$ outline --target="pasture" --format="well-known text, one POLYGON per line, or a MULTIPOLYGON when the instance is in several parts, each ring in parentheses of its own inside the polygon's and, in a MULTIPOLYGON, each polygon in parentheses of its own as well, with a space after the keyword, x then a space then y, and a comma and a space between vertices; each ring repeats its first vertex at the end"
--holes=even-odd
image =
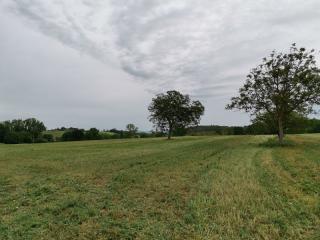
POLYGON ((47 144, 13 145, 0 145, 0 239, 64 239, 259 239, 320 239, 320 135, 293 135, 289 137, 291 144, 284 147, 271 147, 263 144, 270 136, 183 137, 168 141, 164 139, 140 139, 51 143, 47 144))

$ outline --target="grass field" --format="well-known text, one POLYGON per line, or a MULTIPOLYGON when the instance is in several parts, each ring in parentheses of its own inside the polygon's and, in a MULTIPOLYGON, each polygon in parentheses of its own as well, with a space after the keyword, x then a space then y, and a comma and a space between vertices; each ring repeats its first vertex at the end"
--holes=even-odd
POLYGON ((0 239, 135 239, 314 239, 320 239, 320 135, 298 135, 289 137, 294 144, 286 147, 269 147, 260 144, 268 138, 264 136, 186 137, 169 141, 162 139, 143 139, 96 141, 24 145, 0 145, 0 239))

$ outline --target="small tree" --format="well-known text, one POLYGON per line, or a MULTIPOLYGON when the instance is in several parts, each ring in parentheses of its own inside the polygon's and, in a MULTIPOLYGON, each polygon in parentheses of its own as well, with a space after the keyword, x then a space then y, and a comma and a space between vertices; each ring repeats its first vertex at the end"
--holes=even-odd
POLYGON ((30 118, 23 121, 25 130, 26 131, 30 133, 32 137, 32 141, 34 141, 38 138, 39 138, 42 132, 46 130, 44 123, 34 118, 30 118))
POLYGON ((184 128, 198 125, 200 121, 200 117, 204 114, 204 108, 202 104, 198 101, 191 101, 189 95, 183 95, 179 92, 174 90, 173 91, 169 91, 165 94, 160 94, 153 98, 151 103, 148 109, 151 113, 149 119, 157 128, 162 131, 167 132, 168 139, 170 139, 173 131, 179 128, 184 128))
POLYGON ((73 128, 63 133, 62 138, 63 141, 79 141, 84 140, 85 136, 84 130, 82 129, 73 128))
POLYGON ((126 129, 128 133, 129 137, 133 137, 136 136, 136 135, 138 131, 138 126, 137 128, 134 124, 130 123, 131 124, 127 124, 126 129))
POLYGON ((100 137, 100 133, 98 129, 96 128, 91 128, 87 131, 85 131, 85 139, 90 140, 98 140, 102 137, 100 137))
POLYGON ((239 89, 239 97, 233 97, 230 104, 225 108, 230 109, 235 108, 249 112, 254 116, 258 117, 266 113, 274 117, 273 120, 277 125, 279 142, 282 143, 284 135, 284 124, 288 121, 288 117, 294 112, 301 114, 307 114, 312 112, 312 109, 315 104, 320 104, 320 84, 319 69, 316 65, 314 50, 308 51, 304 48, 297 48, 295 44, 292 44, 289 53, 277 53, 274 50, 268 58, 263 58, 263 63, 251 70, 243 87, 239 89))

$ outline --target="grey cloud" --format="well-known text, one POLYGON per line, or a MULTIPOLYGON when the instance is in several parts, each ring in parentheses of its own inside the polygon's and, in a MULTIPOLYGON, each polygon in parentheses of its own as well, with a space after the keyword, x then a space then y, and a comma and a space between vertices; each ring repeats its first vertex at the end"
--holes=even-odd
MULTIPOLYGON (((103 62, 111 63, 113 53, 111 48, 104 47, 109 43, 108 39, 101 41, 97 41, 99 36, 95 36, 94 28, 82 25, 84 20, 88 20, 88 15, 93 14, 92 12, 85 15, 85 19, 78 19, 69 12, 70 7, 66 6, 62 1, 50 1, 51 5, 42 1, 34 0, 13 0, 15 4, 9 6, 9 9, 16 14, 22 16, 37 27, 43 33, 58 40, 64 44, 81 52, 82 53, 87 54, 103 62)), ((86 1, 82 1, 88 6, 92 6, 86 1)), ((100 5, 98 4, 93 7, 96 7, 100 5)))
POLYGON ((120 63, 122 69, 134 78, 145 83, 145 87, 153 92, 176 88, 197 96, 230 96, 232 87, 238 88, 249 70, 273 49, 283 50, 293 42, 320 49, 320 34, 314 28, 320 14, 320 2, 316 0, 307 1, 299 0, 288 1, 268 0, 263 1, 205 0, 200 1, 194 0, 130 0, 90 1, 86 0, 78 1, 68 1, 14 0, 12 7, 16 13, 32 21, 45 34, 56 39, 69 46, 104 62, 112 61, 120 63), (309 34, 307 39, 301 32, 309 34), (303 26, 300 32, 296 30, 303 26), (222 82, 227 84, 218 85, 222 82))

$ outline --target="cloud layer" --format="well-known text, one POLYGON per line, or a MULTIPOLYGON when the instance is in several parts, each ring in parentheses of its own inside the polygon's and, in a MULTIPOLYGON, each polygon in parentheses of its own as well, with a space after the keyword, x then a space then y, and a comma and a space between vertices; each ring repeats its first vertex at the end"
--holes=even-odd
POLYGON ((56 39, 69 46, 106 63, 118 65, 135 79, 143 81, 151 91, 159 91, 164 89, 177 88, 195 95, 204 97, 213 96, 230 96, 240 85, 249 69, 259 62, 261 58, 275 48, 281 50, 286 48, 293 42, 313 47, 319 47, 320 33, 315 31, 319 25, 320 7, 320 2, 316 0, 305 1, 299 0, 284 0, 252 1, 230 0, 117 0, 104 1, 74 0, 66 1, 60 0, 14 0, 10 7, 16 14, 23 17, 45 34, 56 39))
POLYGON ((242 125, 249 123, 249 116, 244 113, 228 111, 223 109, 242 84, 250 68, 254 67, 274 49, 282 51, 287 49, 293 41, 299 45, 320 50, 320 0, 249 0, 245 1, 233 0, 67 0, 0 0, 0 119, 36 117, 44 121, 49 127, 72 126, 76 127, 123 128, 129 121, 136 124, 142 129, 147 130, 152 127, 147 120, 148 114, 147 107, 155 93, 176 89, 192 95, 206 105, 206 113, 200 124, 242 125))

